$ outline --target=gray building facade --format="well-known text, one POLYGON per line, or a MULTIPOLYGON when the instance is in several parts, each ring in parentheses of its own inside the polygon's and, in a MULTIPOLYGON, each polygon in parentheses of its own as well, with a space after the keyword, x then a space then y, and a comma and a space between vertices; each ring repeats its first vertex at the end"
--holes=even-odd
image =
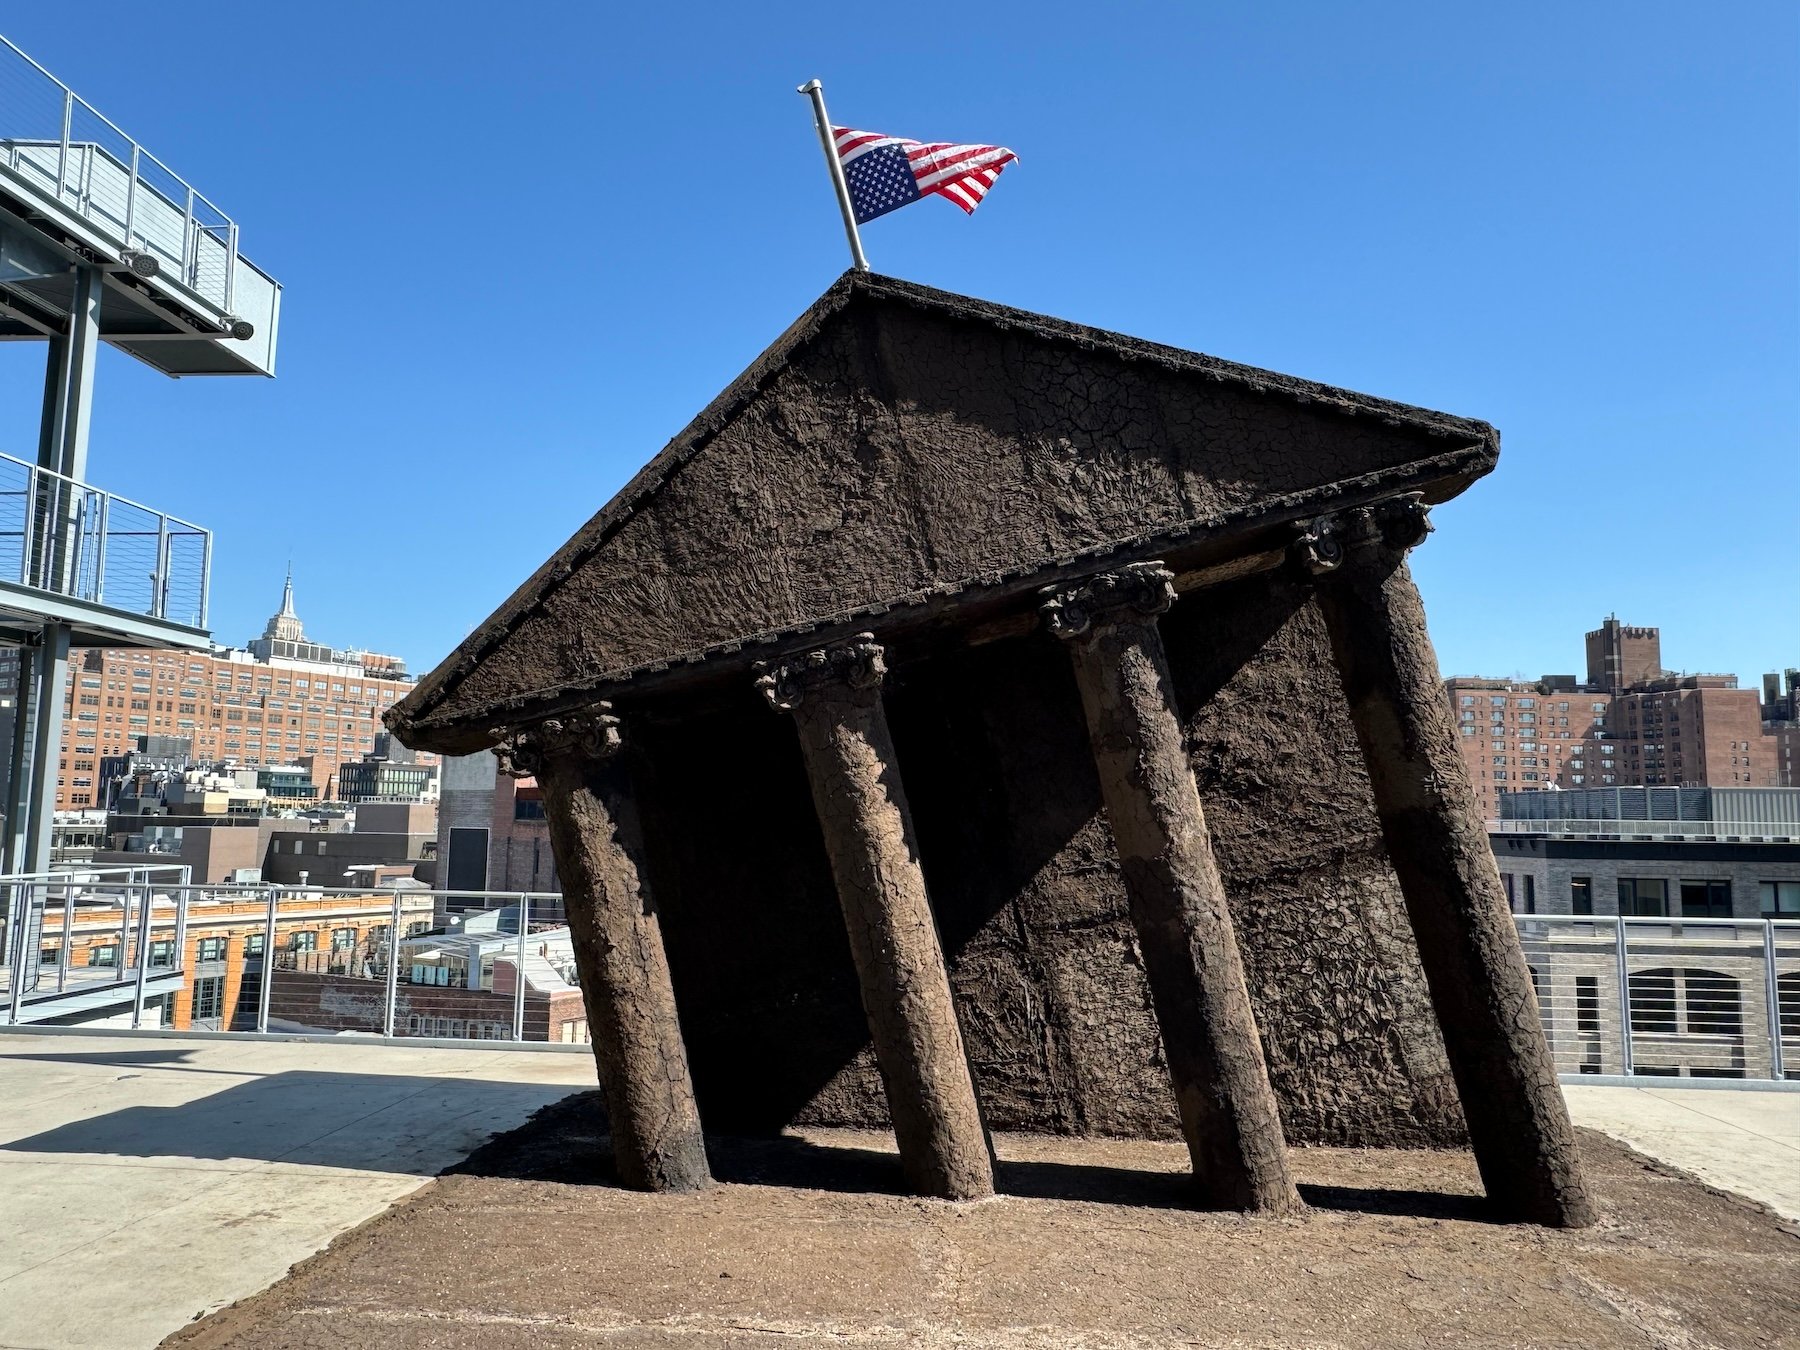
POLYGON ((1690 839, 1678 840, 1592 839, 1543 835, 1493 834, 1490 839, 1514 914, 1758 919, 1763 917, 1800 919, 1800 843, 1756 843, 1690 839))

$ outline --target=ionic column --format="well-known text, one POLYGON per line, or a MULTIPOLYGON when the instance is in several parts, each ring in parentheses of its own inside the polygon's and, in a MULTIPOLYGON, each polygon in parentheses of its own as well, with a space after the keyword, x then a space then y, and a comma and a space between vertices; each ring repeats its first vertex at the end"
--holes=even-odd
POLYGON ((1423 605, 1403 558, 1431 529, 1420 499, 1414 495, 1317 522, 1296 547, 1297 560, 1319 577, 1318 596, 1370 780, 1388 855, 1399 881, 1485 1188, 1496 1209, 1511 1218, 1576 1228, 1594 1222, 1569 1119, 1515 925, 1463 760, 1426 627, 1423 605))
POLYGON ((535 777, 542 788, 549 832, 563 886, 564 900, 619 1177, 626 1186, 648 1191, 682 1191, 707 1186, 711 1179, 657 914, 641 869, 642 845, 640 824, 621 756, 618 720, 604 703, 592 711, 548 720, 512 733, 496 748, 502 773, 535 777))
POLYGON ((1176 1095, 1181 1122, 1203 1201, 1215 1208, 1280 1213, 1302 1208, 1288 1172, 1285 1141, 1248 994, 1238 945, 1185 744, 1156 618, 1174 602, 1172 574, 1159 563, 1143 563, 1093 577, 1077 587, 1048 589, 1043 609, 1048 629, 1067 641, 1089 726, 1091 745, 1176 1095))
POLYGON ((773 707, 793 713, 838 893, 904 1171, 918 1194, 955 1199, 979 1198, 993 1193, 992 1161, 962 1041, 941 946, 928 898, 880 691, 885 670, 882 649, 866 634, 765 670, 759 684, 773 707))

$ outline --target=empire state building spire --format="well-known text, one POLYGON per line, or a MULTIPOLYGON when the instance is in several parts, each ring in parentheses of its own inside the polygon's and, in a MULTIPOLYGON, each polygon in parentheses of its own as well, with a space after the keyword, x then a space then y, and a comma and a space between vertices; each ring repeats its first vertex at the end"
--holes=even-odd
POLYGON ((263 633, 263 639, 291 642, 306 642, 301 621, 295 612, 293 600, 292 569, 290 562, 287 571, 280 610, 268 621, 263 633))

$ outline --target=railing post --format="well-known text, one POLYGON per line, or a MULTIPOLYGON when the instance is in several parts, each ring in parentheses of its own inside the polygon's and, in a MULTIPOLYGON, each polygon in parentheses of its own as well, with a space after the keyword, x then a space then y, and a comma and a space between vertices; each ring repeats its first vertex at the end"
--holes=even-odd
POLYGON ((150 960, 151 922, 153 907, 153 890, 148 870, 146 868, 140 902, 138 934, 137 965, 131 1024, 133 1030, 140 1029, 150 960))
POLYGON ((234 313, 235 278, 238 244, 238 227, 235 220, 228 225, 227 238, 227 253, 223 308, 228 315, 234 313))
POLYGON ((8 928, 14 935, 11 952, 11 983, 9 1007, 9 1025, 17 1025, 23 989, 23 975, 20 963, 20 952, 24 945, 24 935, 27 930, 30 899, 30 882, 25 884, 26 897, 22 906, 19 900, 19 883, 9 883, 8 928))
POLYGON ((1771 1076, 1776 1082, 1785 1081, 1784 1047, 1781 1020, 1780 993, 1775 923, 1773 919, 1764 919, 1763 924, 1763 940, 1765 967, 1765 991, 1770 1032, 1771 1076))
POLYGON ((140 176, 141 147, 134 142, 132 148, 125 217, 124 231, 127 248, 135 247, 132 236, 135 218, 135 205, 140 176))
POLYGON ((74 899, 73 888, 65 883, 64 890, 64 907, 61 939, 59 948, 58 993, 63 993, 66 987, 73 936, 74 918, 74 899))
POLYGON ((1627 948, 1627 920, 1621 913, 1616 920, 1616 937, 1615 946, 1620 1022, 1620 1050, 1621 1068, 1623 1076, 1632 1076, 1634 1072, 1632 1045, 1631 1010, 1627 948))
POLYGON ((158 513, 157 569, 153 588, 151 616, 159 619, 166 618, 166 607, 169 584, 170 552, 170 539, 167 513, 158 513))
POLYGON ((21 585, 33 585, 32 553, 36 545, 34 537, 39 497, 38 470, 35 466, 28 466, 21 535, 19 580, 21 585))
POLYGON ((183 283, 191 289, 197 289, 197 270, 198 252, 194 226, 195 190, 189 185, 187 192, 184 219, 183 250, 183 283))
POLYGON ((71 146, 72 115, 74 98, 72 90, 65 89, 58 162, 57 183, 57 198, 60 202, 64 196, 67 171, 67 163, 71 146))
POLYGON ((212 534, 210 530, 201 530, 203 548, 199 592, 200 611, 197 626, 203 630, 207 627, 209 608, 210 567, 212 551, 212 534))
POLYGON ((104 603, 104 598, 107 540, 109 525, 111 495, 103 492, 98 494, 99 499, 98 522, 96 536, 94 603, 104 603))
POLYGON ((513 1040, 521 1043, 524 1039, 525 989, 526 985, 525 970, 529 907, 529 895, 521 894, 518 898, 518 929, 516 949, 514 1015, 513 1040))
POLYGON ((192 866, 182 866, 177 873, 176 906, 174 925, 174 945, 173 950, 174 968, 183 972, 183 985, 192 983, 187 978, 188 966, 186 958, 187 925, 190 897, 192 866))
POLYGON ((401 921, 401 893, 397 887, 393 891, 389 932, 389 957, 387 965, 384 1016, 384 1035, 391 1039, 395 1034, 400 927, 401 921))
POLYGON ((276 935, 277 911, 280 892, 278 888, 270 886, 266 908, 263 959, 260 982, 259 1000, 256 1023, 256 1029, 259 1034, 267 1034, 272 988, 272 981, 276 951, 276 935))

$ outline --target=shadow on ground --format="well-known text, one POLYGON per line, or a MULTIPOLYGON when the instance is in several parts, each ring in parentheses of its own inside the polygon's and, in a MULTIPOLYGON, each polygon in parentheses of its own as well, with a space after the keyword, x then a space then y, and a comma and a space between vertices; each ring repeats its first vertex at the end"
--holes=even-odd
POLYGON ((237 1079, 235 1085, 167 1105, 136 1105, 75 1121, 0 1144, 0 1158, 10 1154, 112 1155, 117 1157, 273 1161, 357 1170, 374 1166, 435 1172, 449 1152, 444 1136, 467 1130, 466 1149, 495 1128, 527 1117, 545 1101, 546 1086, 457 1076, 392 1075, 296 1070, 250 1077, 227 1070, 197 1069, 181 1061, 188 1051, 149 1049, 142 1051, 5 1055, 4 1060, 48 1060, 129 1071, 113 1077, 140 1077, 136 1071, 179 1070, 167 1080, 174 1086, 184 1074, 204 1074, 237 1079), (409 1102, 404 1121, 383 1113, 409 1102))
MULTIPOLYGON (((493 1178, 614 1187, 617 1183, 603 1109, 597 1092, 578 1093, 541 1109, 526 1125, 492 1140, 448 1173, 493 1178)), ((721 1182, 851 1193, 906 1195, 907 1191, 896 1153, 781 1134, 769 1137, 708 1136, 707 1149, 714 1177, 721 1182)), ((998 1162, 995 1185, 1002 1194, 1024 1198, 1184 1210, 1196 1207, 1188 1174, 1087 1163, 1012 1159, 998 1162)), ((1313 1208, 1362 1214, 1493 1222, 1484 1196, 1407 1189, 1301 1183, 1301 1196, 1313 1208)))

